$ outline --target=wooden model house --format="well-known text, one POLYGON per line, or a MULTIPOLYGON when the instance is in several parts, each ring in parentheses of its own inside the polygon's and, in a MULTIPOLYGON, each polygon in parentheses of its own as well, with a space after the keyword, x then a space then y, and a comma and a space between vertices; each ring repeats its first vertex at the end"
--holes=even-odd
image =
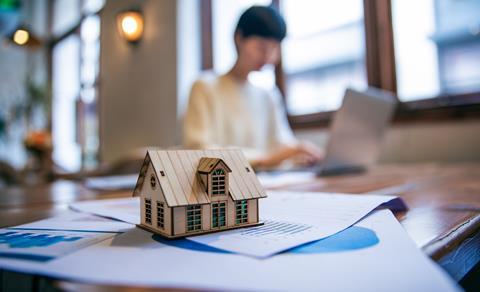
POLYGON ((141 196, 141 222, 140 226, 169 238, 175 238, 241 227, 260 225, 259 216, 258 199, 266 197, 264 190, 241 150, 230 149, 226 150, 148 150, 134 191, 134 196, 141 196))

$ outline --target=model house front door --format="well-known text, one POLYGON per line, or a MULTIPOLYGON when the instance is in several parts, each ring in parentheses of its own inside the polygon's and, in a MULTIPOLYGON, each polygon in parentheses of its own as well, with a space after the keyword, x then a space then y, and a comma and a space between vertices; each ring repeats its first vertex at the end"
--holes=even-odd
POLYGON ((226 226, 226 201, 220 201, 212 203, 212 209, 211 207, 212 213, 212 229, 215 228, 221 228, 226 226))

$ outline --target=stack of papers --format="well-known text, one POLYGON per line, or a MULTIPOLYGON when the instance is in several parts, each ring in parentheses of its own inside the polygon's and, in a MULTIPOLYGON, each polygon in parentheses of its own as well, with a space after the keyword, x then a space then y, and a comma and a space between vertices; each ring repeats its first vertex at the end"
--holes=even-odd
MULTIPOLYGON (((126 222, 72 211, 63 216, 0 231, 0 264, 0 268, 92 283, 177 288, 253 290, 316 290, 339 291, 459 291, 458 286, 432 261, 415 245, 389 210, 372 210, 381 203, 391 201, 392 197, 370 196, 349 196, 328 194, 294 193, 275 193, 262 203, 261 212, 270 227, 271 233, 258 227, 239 230, 242 234, 217 233, 217 245, 207 241, 205 236, 176 240, 167 240, 126 222), (46 249, 58 247, 66 242, 81 241, 88 229, 91 233, 90 241, 74 250, 64 250, 43 261, 3 255, 13 248, 23 248, 25 252, 36 253, 34 244, 42 241, 38 239, 30 240, 37 235, 21 235, 18 231, 31 232, 27 229, 39 231, 43 237, 55 237, 47 241, 51 244, 41 247, 46 249), (228 238, 237 237, 237 246, 252 244, 249 238, 277 238, 279 242, 299 243, 295 235, 303 232, 307 236, 312 233, 321 236, 334 232, 330 236, 278 252, 271 256, 263 256, 285 245, 266 240, 264 247, 255 247, 255 254, 235 251, 228 238), (285 211, 280 207, 287 202, 293 211, 284 216, 285 211), (24 236, 21 241, 12 236, 24 236), (61 221, 66 222, 62 229, 61 221)), ((103 209, 112 218, 114 206, 130 209, 136 204, 135 199, 131 200, 102 201, 103 209)), ((86 205, 75 204, 75 209, 96 206, 92 201, 86 205)))
MULTIPOLYGON (((266 224, 256 227, 238 229, 190 237, 187 239, 226 251, 262 258, 268 257, 293 247, 330 236, 347 228, 355 223, 374 209, 385 203, 393 204, 404 207, 403 203, 398 197, 392 196, 311 193, 280 192, 269 192, 269 197, 260 201, 260 212, 261 220, 266 224)), ((71 209, 116 219, 134 224, 139 224, 140 214, 140 204, 139 197, 133 198, 96 201, 78 202, 71 205, 71 209)))
POLYGON ((70 212, 63 215, 14 227, 0 229, 0 258, 8 258, 42 262, 49 261, 97 243, 127 231, 132 228, 131 224, 121 222, 83 213, 70 212))

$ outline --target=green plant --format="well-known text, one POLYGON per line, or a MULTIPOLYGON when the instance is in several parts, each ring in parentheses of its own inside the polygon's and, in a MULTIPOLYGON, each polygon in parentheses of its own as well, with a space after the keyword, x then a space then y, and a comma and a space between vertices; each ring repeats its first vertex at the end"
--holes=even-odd
POLYGON ((43 113, 47 118, 50 113, 51 104, 47 86, 35 84, 31 79, 27 79, 26 86, 26 97, 24 105, 25 105, 25 111, 24 113, 27 120, 27 125, 29 125, 32 118, 34 114, 35 109, 38 108, 43 111, 43 113))

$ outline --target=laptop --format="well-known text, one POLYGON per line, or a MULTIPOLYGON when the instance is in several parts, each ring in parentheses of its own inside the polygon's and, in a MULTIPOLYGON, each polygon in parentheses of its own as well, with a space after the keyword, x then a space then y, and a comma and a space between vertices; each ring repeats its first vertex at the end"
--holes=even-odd
POLYGON ((347 89, 341 106, 335 115, 330 130, 330 135, 327 146, 324 160, 320 163, 311 167, 305 168, 293 168, 286 171, 313 171, 320 176, 345 174, 365 171, 369 166, 374 165, 377 161, 384 136, 389 125, 397 104, 397 99, 392 93, 374 88, 369 88, 364 91, 358 91, 351 89, 347 89))

